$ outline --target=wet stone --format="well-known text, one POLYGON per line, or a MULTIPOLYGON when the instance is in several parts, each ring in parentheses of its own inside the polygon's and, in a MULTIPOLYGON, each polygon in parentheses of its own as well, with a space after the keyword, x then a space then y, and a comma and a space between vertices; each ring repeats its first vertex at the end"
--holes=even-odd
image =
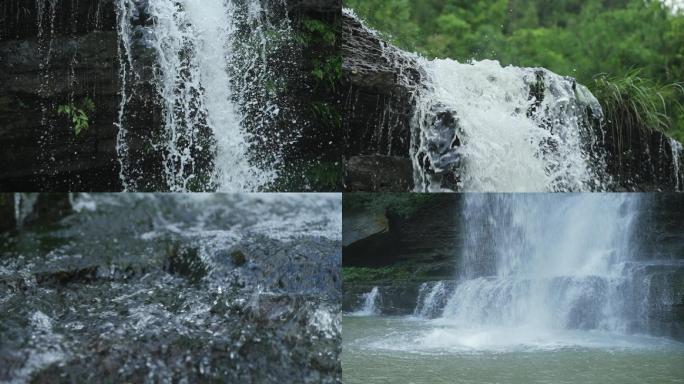
POLYGON ((299 199, 295 196, 263 201, 254 197, 225 195, 206 198, 185 195, 161 196, 125 194, 115 195, 75 196, 75 206, 80 208, 60 220, 60 225, 35 230, 29 228, 0 236, 0 382, 66 383, 77 382, 120 382, 341 383, 340 348, 340 297, 339 274, 341 225, 336 213, 341 209, 338 197, 299 199), (234 214, 239 211, 243 217, 257 217, 261 219, 242 223, 234 214), (271 231, 280 224, 284 230, 271 231))

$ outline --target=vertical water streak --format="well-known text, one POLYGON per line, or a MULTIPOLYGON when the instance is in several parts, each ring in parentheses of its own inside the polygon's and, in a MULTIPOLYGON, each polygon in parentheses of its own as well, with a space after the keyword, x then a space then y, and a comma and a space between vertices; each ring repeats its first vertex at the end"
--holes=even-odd
POLYGON ((131 45, 142 45, 155 56, 154 79, 162 114, 163 133, 150 143, 153 150, 162 154, 164 179, 170 191, 215 190, 230 192, 259 190, 276 176, 275 169, 280 160, 280 142, 270 143, 267 149, 262 144, 279 110, 277 103, 271 102, 272 95, 264 93, 271 77, 284 75, 274 74, 268 66, 277 35, 288 35, 288 28, 275 29, 269 24, 268 12, 259 1, 215 0, 183 0, 179 1, 151 0, 142 6, 133 0, 119 0, 120 59, 122 83, 118 146, 122 182, 126 189, 136 188, 130 180, 135 166, 128 144, 130 127, 126 127, 127 103, 136 74, 132 62, 131 45), (136 16, 134 8, 142 9, 150 17, 151 25, 132 27, 131 22, 136 16))
POLYGON ((38 197, 38 193, 15 193, 14 198, 15 218, 16 228, 19 229, 23 228, 24 223, 26 219, 33 211, 33 209, 38 197))
POLYGON ((639 261, 642 250, 638 235, 644 203, 640 196, 625 194, 500 195, 473 194, 466 196, 465 218, 468 222, 457 287, 445 305, 443 316, 463 324, 526 327, 542 329, 599 329, 622 333, 646 331, 650 307, 644 310, 644 304, 657 300, 647 292, 653 267, 639 261))
POLYGON ((126 105, 129 100, 129 96, 127 88, 130 85, 128 79, 132 72, 131 53, 132 28, 130 23, 133 16, 132 10, 133 6, 129 0, 118 0, 116 5, 117 13, 117 31, 119 39, 118 50, 120 89, 120 101, 118 112, 116 125, 118 129, 116 145, 117 157, 119 164, 119 179, 125 192, 133 189, 130 183, 130 165, 128 141, 128 133, 127 126, 125 122, 126 110, 126 105))
POLYGON ((374 286, 371 291, 361 295, 362 302, 362 306, 359 310, 354 312, 353 315, 358 316, 370 316, 378 314, 378 310, 377 303, 380 298, 379 288, 374 286))

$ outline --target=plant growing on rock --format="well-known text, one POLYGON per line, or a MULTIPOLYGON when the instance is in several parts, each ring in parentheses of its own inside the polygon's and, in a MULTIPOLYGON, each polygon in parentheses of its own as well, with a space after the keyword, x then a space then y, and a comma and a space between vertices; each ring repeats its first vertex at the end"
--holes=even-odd
POLYGON ((78 136, 84 131, 88 129, 90 125, 90 121, 89 114, 95 111, 95 103, 91 98, 85 97, 77 105, 72 102, 68 104, 59 105, 57 111, 59 115, 66 116, 71 122, 76 136, 78 136))

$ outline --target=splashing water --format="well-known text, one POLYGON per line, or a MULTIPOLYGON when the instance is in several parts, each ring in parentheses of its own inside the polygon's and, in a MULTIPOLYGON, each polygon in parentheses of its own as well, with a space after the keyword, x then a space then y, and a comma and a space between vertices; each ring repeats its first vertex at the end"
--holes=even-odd
POLYGON ((415 115, 412 124, 413 135, 412 153, 416 189, 420 191, 437 191, 448 189, 471 191, 519 192, 526 191, 578 191, 606 189, 605 155, 599 147, 599 138, 595 137, 591 124, 602 119, 602 111, 598 102, 588 90, 570 78, 562 77, 544 69, 503 67, 496 61, 487 60, 465 64, 450 60, 421 61, 427 76, 426 89, 417 96, 415 115))
MULTIPOLYGON (((269 162, 261 161, 249 152, 256 139, 245 129, 246 109, 254 109, 253 102, 265 104, 252 120, 268 126, 276 108, 271 100, 253 100, 254 95, 242 89, 245 76, 257 87, 264 87, 265 80, 262 74, 267 71, 268 49, 265 33, 274 28, 266 19, 266 12, 258 1, 190 0, 171 2, 160 0, 150 0, 145 10, 152 17, 152 26, 142 28, 132 25, 139 12, 136 7, 141 7, 131 0, 119 0, 119 29, 121 52, 122 101, 119 116, 118 152, 121 163, 121 178, 125 189, 135 189, 135 182, 131 181, 134 165, 127 140, 130 134, 125 123, 126 104, 130 96, 125 83, 138 74, 132 74, 131 47, 142 35, 143 43, 155 53, 154 80, 162 109, 164 130, 159 141, 153 144, 155 150, 160 150, 163 155, 164 179, 170 191, 217 190, 228 192, 257 191, 276 176, 274 166, 280 160, 277 152, 269 162), (250 28, 257 39, 245 42, 240 34, 244 28, 250 28)), ((280 34, 288 34, 289 26, 278 26, 280 34)))
POLYGON ((581 194, 561 197, 554 195, 467 195, 465 209, 469 226, 464 242, 464 252, 457 285, 444 307, 442 321, 468 328, 497 327, 526 329, 534 337, 543 337, 544 332, 575 330, 597 330, 623 334, 649 332, 649 313, 652 307, 668 305, 672 300, 667 290, 652 287, 653 272, 658 270, 658 265, 637 261, 640 250, 638 228, 641 197, 621 194, 609 195, 581 194))
POLYGON ((414 311, 414 316, 426 318, 432 318, 440 314, 443 309, 445 301, 450 292, 445 281, 440 281, 435 283, 424 283, 420 285, 416 308, 414 311))
POLYGON ((33 211, 38 195, 29 193, 15 193, 14 195, 15 221, 17 229, 21 229, 23 226, 26 219, 33 211))
POLYGON ((363 294, 361 297, 363 301, 362 308, 352 314, 354 316, 372 316, 378 314, 377 302, 378 302, 380 295, 378 287, 373 287, 371 291, 363 294))

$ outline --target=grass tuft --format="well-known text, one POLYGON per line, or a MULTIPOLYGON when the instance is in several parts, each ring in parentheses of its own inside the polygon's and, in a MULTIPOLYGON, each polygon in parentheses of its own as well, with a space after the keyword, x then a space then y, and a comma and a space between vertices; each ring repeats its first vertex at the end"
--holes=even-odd
POLYGON ((661 85, 641 75, 642 69, 634 69, 622 77, 609 77, 604 74, 595 77, 592 91, 600 102, 605 116, 605 123, 617 130, 627 130, 631 132, 651 133, 656 130, 669 135, 673 127, 672 115, 673 110, 682 108, 676 97, 678 92, 684 95, 684 85, 680 83, 661 85))

